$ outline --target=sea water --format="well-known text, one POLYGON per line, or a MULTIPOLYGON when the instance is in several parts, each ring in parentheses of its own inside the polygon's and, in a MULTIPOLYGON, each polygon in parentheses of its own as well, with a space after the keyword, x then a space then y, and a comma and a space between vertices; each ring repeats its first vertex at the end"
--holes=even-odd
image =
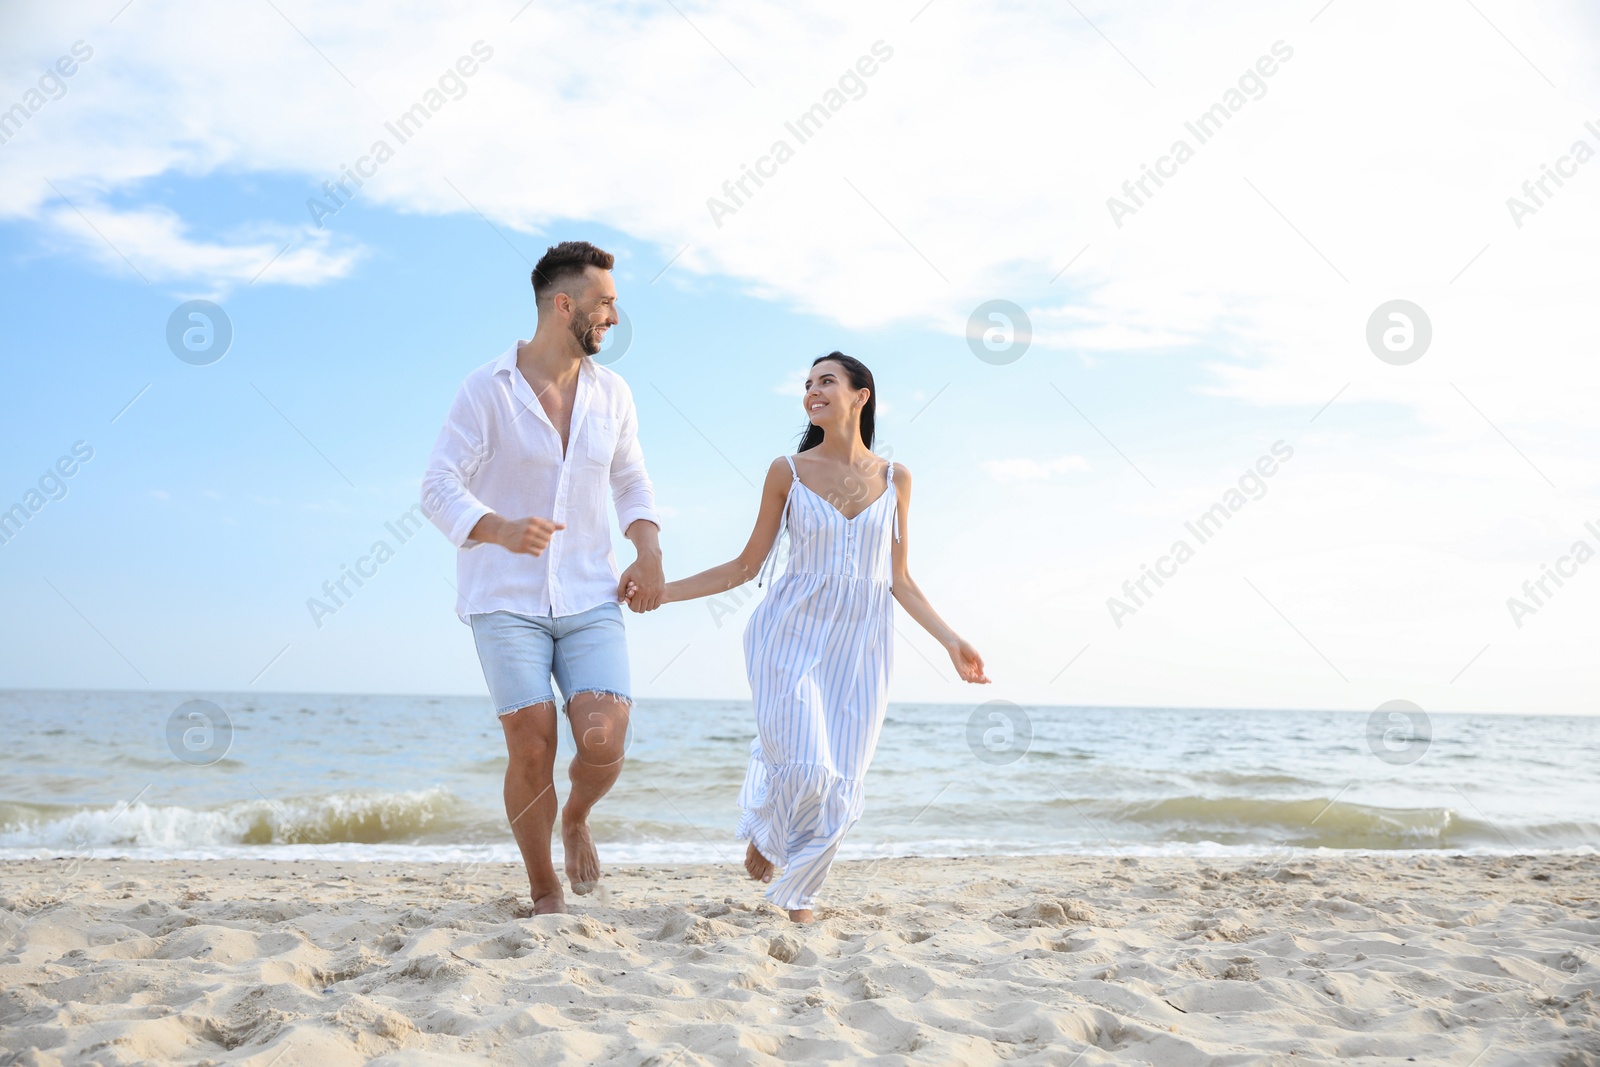
MULTIPOLYGON (((1490 714, 1373 715, 1365 712, 1016 706, 998 700, 984 705, 892 704, 867 781, 866 814, 844 844, 842 857, 1049 854, 1286 855, 1330 850, 1593 851, 1600 841, 1600 718, 1490 714)), ((500 796, 506 764, 501 728, 484 697, 119 692, 0 691, 0 857, 161 858, 250 857, 500 862, 518 859, 500 796)), ((596 809, 591 823, 604 862, 737 862, 743 851, 731 833, 754 725, 748 701, 642 700, 634 707, 625 765, 618 784, 596 809)), ((563 797, 573 740, 564 719, 555 782, 563 797)))

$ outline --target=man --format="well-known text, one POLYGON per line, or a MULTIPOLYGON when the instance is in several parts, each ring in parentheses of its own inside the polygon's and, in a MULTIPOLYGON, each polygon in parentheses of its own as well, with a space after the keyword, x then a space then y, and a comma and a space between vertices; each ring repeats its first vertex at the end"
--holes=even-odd
POLYGON ((586 819, 620 773, 631 701, 628 657, 618 598, 631 582, 638 610, 657 608, 664 584, 653 491, 636 437, 636 412, 629 388, 619 375, 593 362, 606 330, 618 322, 611 255, 586 242, 563 242, 548 249, 531 273, 538 314, 535 334, 471 373, 460 388, 432 453, 422 486, 423 511, 459 549, 457 616, 471 626, 483 671, 505 736, 509 758, 504 794, 508 817, 526 866, 535 913, 565 912, 563 889, 551 863, 550 840, 558 809, 552 781, 558 719, 551 674, 562 696, 578 751, 568 770, 572 789, 560 814, 566 872, 574 892, 585 895, 597 885, 602 872, 586 819), (633 543, 637 559, 619 577, 613 556, 605 496, 608 481, 623 534, 633 543))

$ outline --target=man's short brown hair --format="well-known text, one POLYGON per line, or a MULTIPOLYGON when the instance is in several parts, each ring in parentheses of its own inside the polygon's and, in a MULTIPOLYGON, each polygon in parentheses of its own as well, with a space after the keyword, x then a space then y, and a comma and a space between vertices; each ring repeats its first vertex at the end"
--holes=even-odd
POLYGON ((533 269, 531 278, 537 304, 542 308, 551 296, 584 275, 587 267, 591 266, 610 271, 614 263, 613 255, 586 241, 565 241, 549 247, 533 269))

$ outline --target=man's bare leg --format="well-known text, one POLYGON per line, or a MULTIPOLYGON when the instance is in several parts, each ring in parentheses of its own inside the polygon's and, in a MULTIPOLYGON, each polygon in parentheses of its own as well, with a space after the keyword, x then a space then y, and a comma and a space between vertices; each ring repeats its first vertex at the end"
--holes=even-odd
POLYGON ((553 785, 553 766, 557 743, 555 703, 541 702, 500 717, 507 744, 509 761, 504 784, 504 797, 508 818, 526 867, 535 914, 561 913, 566 911, 562 889, 551 860, 551 835, 558 807, 553 785))
POLYGON ((561 814, 566 873, 575 893, 583 895, 595 889, 602 875, 599 860, 587 821, 592 806, 612 788, 622 768, 629 711, 628 702, 606 693, 584 692, 573 695, 566 708, 572 725, 577 752, 569 768, 571 790, 561 814))

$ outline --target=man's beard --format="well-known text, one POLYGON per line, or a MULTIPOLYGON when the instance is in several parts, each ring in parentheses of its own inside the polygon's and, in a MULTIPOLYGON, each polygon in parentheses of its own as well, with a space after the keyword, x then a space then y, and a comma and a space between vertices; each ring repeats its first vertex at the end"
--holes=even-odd
POLYGON ((580 346, 588 356, 593 356, 599 353, 601 349, 602 336, 599 332, 603 327, 599 325, 582 325, 575 319, 572 325, 572 331, 580 346))

